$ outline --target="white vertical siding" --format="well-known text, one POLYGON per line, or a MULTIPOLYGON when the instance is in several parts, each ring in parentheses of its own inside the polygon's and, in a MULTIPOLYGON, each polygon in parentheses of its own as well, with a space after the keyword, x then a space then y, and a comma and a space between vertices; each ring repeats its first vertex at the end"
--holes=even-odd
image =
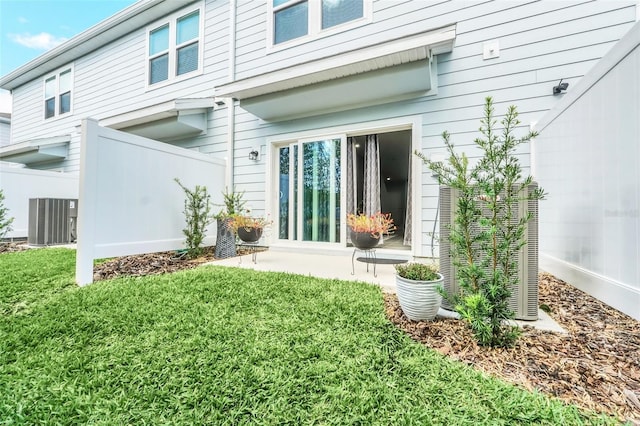
POLYGON ((542 267, 633 317, 640 319, 640 200, 640 123, 637 119, 640 113, 640 23, 603 61, 598 68, 586 76, 583 84, 575 88, 577 93, 569 97, 540 123, 541 135, 535 143, 534 153, 536 178, 548 192, 548 199, 540 203, 540 246, 542 267))
MULTIPOLYGON (((166 144, 100 126, 93 120, 84 120, 82 126, 83 161, 80 173, 78 224, 78 245, 76 267, 76 281, 82 285, 93 282, 93 260, 97 258, 178 249, 184 247, 184 218, 183 209, 185 194, 173 179, 178 178, 188 189, 200 184, 208 188, 213 202, 221 204, 226 162, 202 154, 175 148, 166 144)), ((215 243, 215 227, 209 226, 203 243, 209 245, 215 243)))
POLYGON ((29 225, 29 198, 57 198, 78 199, 78 174, 59 173, 37 170, 33 170, 0 164, 0 187, 5 197, 4 205, 8 210, 9 217, 13 217, 12 230, 7 233, 6 238, 27 238, 29 225))

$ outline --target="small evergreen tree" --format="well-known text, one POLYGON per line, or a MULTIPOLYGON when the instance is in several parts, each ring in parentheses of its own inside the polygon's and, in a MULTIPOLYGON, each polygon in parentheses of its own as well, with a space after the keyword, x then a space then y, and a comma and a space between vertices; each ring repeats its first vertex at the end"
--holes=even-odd
POLYGON ((240 192, 236 192, 233 188, 230 192, 228 188, 224 188, 226 189, 222 193, 224 204, 224 208, 220 212, 215 215, 215 219, 219 219, 232 218, 236 216, 244 213, 245 209, 246 201, 243 200, 244 195, 244 191, 240 192))
POLYGON ((190 258, 195 258, 202 254, 203 250, 201 246, 206 234, 206 226, 212 222, 210 197, 206 187, 197 185, 192 190, 182 185, 177 177, 175 180, 185 193, 184 212, 187 227, 182 230, 186 238, 187 253, 190 258))
POLYGON ((9 217, 8 213, 8 209, 4 205, 4 193, 0 188, 0 239, 4 237, 12 228, 11 226, 14 220, 14 217, 9 217))
POLYGON ((468 322, 479 344, 487 346, 512 346, 519 334, 519 330, 506 321, 515 316, 508 306, 508 301, 514 287, 518 285, 518 266, 514 254, 526 244, 525 235, 526 224, 532 218, 530 213, 517 218, 516 206, 522 200, 543 199, 544 193, 541 188, 528 193, 524 190, 532 183, 532 176, 522 177, 522 169, 515 154, 517 147, 528 142, 538 134, 532 131, 520 139, 513 135, 519 123, 516 106, 510 106, 502 122, 502 131, 497 130, 492 98, 487 96, 480 131, 483 137, 473 141, 483 154, 475 166, 471 168, 465 153, 457 154, 447 132, 442 135, 449 155, 448 164, 432 161, 420 153, 416 153, 438 176, 439 183, 457 189, 460 193, 457 203, 454 225, 450 228, 451 255, 458 272, 460 295, 452 295, 456 311, 468 322))

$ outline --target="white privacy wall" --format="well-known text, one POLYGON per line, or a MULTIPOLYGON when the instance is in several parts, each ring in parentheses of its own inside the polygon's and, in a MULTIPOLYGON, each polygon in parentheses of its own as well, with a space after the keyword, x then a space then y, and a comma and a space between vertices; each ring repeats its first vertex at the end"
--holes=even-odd
POLYGON ((640 23, 636 25, 598 64, 575 88, 569 87, 567 96, 536 127, 541 133, 534 145, 534 175, 549 194, 547 200, 540 202, 540 264, 542 268, 635 318, 640 320, 640 47, 640 23))
POLYGON ((8 210, 9 217, 13 217, 12 230, 7 233, 6 238, 24 238, 28 237, 29 203, 29 198, 55 198, 78 199, 78 175, 74 174, 35 170, 4 165, 0 165, 0 186, 5 196, 4 205, 8 210))
MULTIPOLYGON (((207 155, 100 126, 95 120, 87 119, 82 122, 81 158, 80 165, 80 195, 78 225, 78 244, 76 266, 76 281, 81 285, 91 283, 93 278, 93 260, 99 258, 178 249, 184 248, 184 192, 173 179, 178 177, 183 185, 192 189, 197 185, 206 186, 214 203, 221 204, 225 175, 225 161, 207 155)), ((210 224, 204 244, 214 244, 215 224, 210 224)))

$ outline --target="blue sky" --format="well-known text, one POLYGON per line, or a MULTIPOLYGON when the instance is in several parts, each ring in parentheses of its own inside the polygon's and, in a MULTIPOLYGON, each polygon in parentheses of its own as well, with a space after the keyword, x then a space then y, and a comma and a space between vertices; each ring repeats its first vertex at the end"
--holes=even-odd
POLYGON ((0 75, 5 75, 50 49, 60 43, 74 36, 132 4, 136 0, 0 0, 0 75))

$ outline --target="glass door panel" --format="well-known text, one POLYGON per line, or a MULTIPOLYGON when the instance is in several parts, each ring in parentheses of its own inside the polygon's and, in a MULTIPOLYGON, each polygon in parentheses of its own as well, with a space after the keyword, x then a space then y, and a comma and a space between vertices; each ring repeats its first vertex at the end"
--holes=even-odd
POLYGON ((277 214, 278 220, 278 238, 282 240, 298 241, 329 242, 335 243, 341 241, 341 223, 340 218, 342 201, 341 180, 341 153, 343 138, 339 137, 316 141, 298 141, 277 147, 277 158, 278 178, 275 183, 278 188, 277 214))
POLYGON ((282 147, 278 149, 278 160, 279 176, 277 184, 279 189, 278 194, 278 238, 288 240, 296 240, 298 233, 297 221, 298 203, 298 144, 293 144, 282 147))
POLYGON ((301 166, 298 170, 302 197, 302 208, 299 213, 299 221, 298 225, 302 241, 335 242, 340 242, 340 219, 341 175, 340 166, 341 138, 332 139, 302 143, 302 147, 298 155, 301 166))
POLYGON ((279 196, 278 205, 279 231, 278 239, 289 239, 289 231, 290 217, 289 213, 290 205, 290 162, 290 146, 279 148, 279 196))

